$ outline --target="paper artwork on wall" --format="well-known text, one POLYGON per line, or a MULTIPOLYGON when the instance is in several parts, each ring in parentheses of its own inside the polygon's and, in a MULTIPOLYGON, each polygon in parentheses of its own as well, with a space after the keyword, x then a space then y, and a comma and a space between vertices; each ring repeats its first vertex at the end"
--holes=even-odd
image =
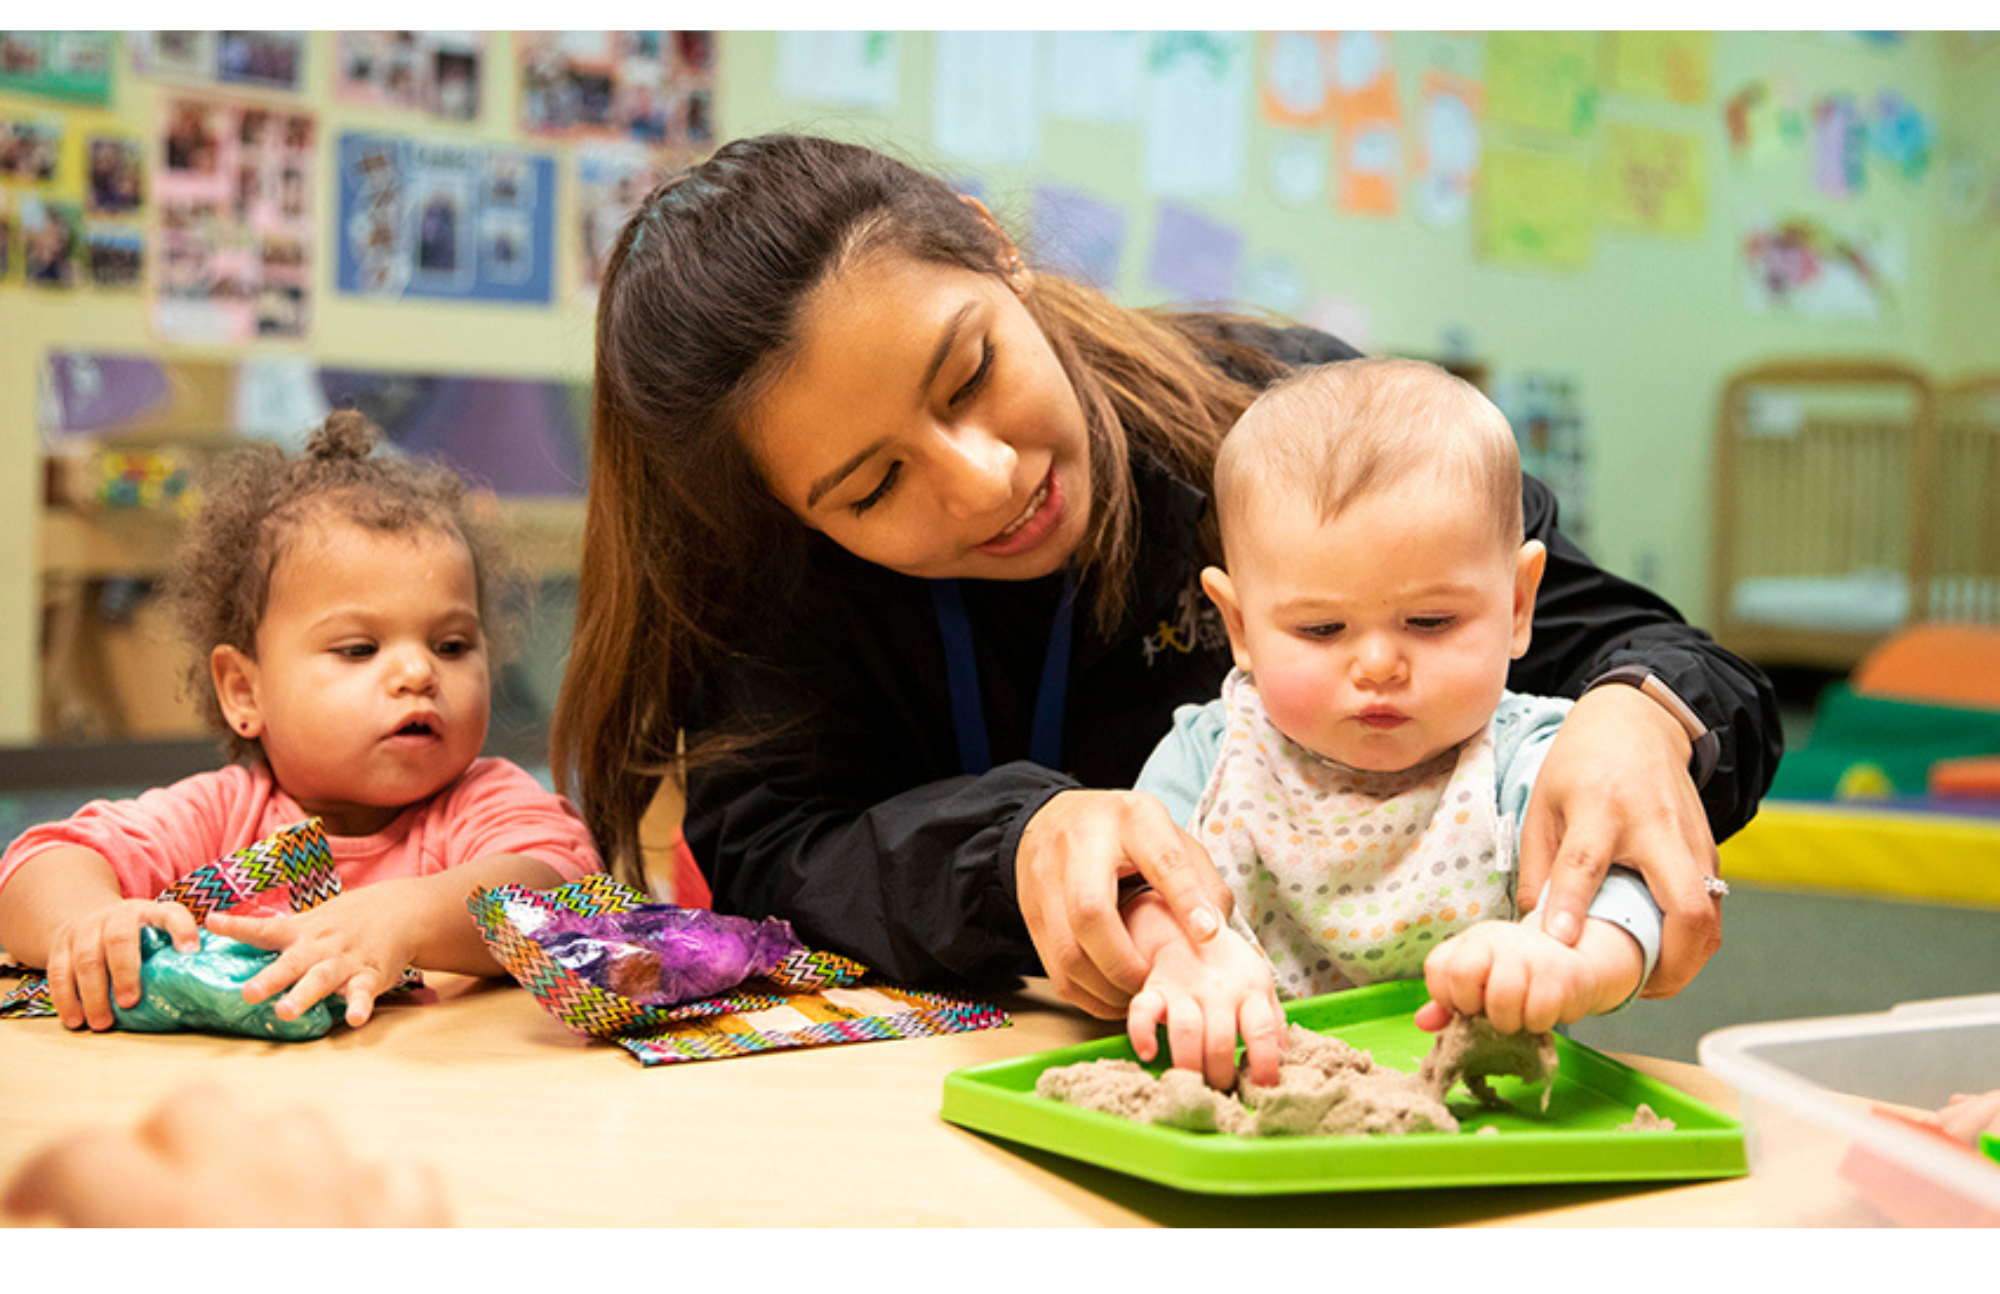
POLYGON ((69 289, 86 281, 88 252, 81 209, 76 202, 56 201, 33 193, 21 197, 19 217, 22 241, 22 281, 38 288, 69 289))
POLYGON ((1507 147, 1488 147, 1483 152, 1476 210, 1475 251, 1482 260, 1503 268, 1575 271, 1584 268, 1591 258, 1595 209, 1591 165, 1583 158, 1565 153, 1507 147))
POLYGON ((87 208, 93 216, 125 216, 134 214, 145 200, 145 147, 139 140, 121 135, 92 134, 87 145, 87 208))
POLYGON ((1032 246, 1037 262, 1114 295, 1120 278, 1129 222, 1124 206, 1059 185, 1041 184, 1035 190, 1031 221, 1032 246))
POLYGON ((1569 374, 1533 371, 1505 376, 1495 383, 1492 400, 1505 414, 1519 444, 1522 471, 1549 486, 1561 505, 1563 531, 1582 543, 1590 536, 1591 488, 1590 437, 1577 379, 1569 374))
POLYGON ((553 296, 555 169, 552 157, 512 149, 349 132, 341 137, 338 158, 337 290, 347 293, 548 305, 553 296))
POLYGON ((1269 252, 1254 259, 1244 277, 1243 297, 1250 304, 1289 318, 1297 318, 1308 303, 1311 295, 1311 285, 1305 272, 1294 258, 1279 252, 1269 252))
POLYGON ((1739 163, 1761 166, 1790 148, 1795 148, 1805 139, 1804 113, 1795 80, 1787 75, 1771 79, 1759 78, 1745 84, 1726 101, 1724 108, 1725 125, 1733 158, 1739 163))
POLYGON ((1487 35, 1487 113, 1491 122, 1571 138, 1585 134, 1595 122, 1598 93, 1597 33, 1582 32, 1493 31, 1487 35))
POLYGON ((1844 94, 1820 98, 1813 107, 1813 182, 1822 193, 1831 197, 1852 197, 1866 184, 1864 166, 1867 144, 1867 128, 1853 98, 1844 94))
POLYGON ((153 325, 163 339, 232 343, 256 337, 303 337, 309 330, 314 241, 313 190, 318 158, 317 124, 312 114, 201 98, 177 97, 163 103, 161 165, 154 182, 161 232, 153 325))
POLYGON ((1272 147, 1267 164, 1267 184, 1280 205, 1295 210, 1315 208, 1325 199, 1332 144, 1322 136, 1287 133, 1272 147))
POLYGON ((787 30, 777 33, 778 91, 784 99, 883 110, 893 109, 899 102, 898 73, 901 35, 892 31, 853 31, 787 30))
POLYGON ((1045 33, 1048 74, 1047 110, 1051 117, 1090 123, 1118 125, 1136 125, 1140 115, 1140 88, 1144 80, 1148 42, 1146 33, 1130 31, 1059 31, 1045 33))
POLYGON ((1928 119, 1895 90, 1884 90, 1877 97, 1875 114, 1869 125, 1869 136, 1873 153, 1886 164, 1899 179, 1913 183, 1921 180, 1928 171, 1932 159, 1934 132, 1928 119))
POLYGON ((1348 214, 1390 217, 1398 212, 1402 173, 1402 122, 1390 37, 1380 32, 1338 32, 1333 47, 1330 105, 1336 131, 1337 209, 1348 214))
POLYGON ((1705 154, 1701 139, 1691 133, 1612 123, 1606 127, 1603 161, 1603 196, 1605 225, 1622 231, 1685 238, 1698 237, 1705 225, 1707 203, 1705 154))
POLYGON ((1333 59, 1333 33, 1298 31, 1265 32, 1259 40, 1258 57, 1260 101, 1265 119, 1278 125, 1309 128, 1327 124, 1331 118, 1330 65, 1333 59))
POLYGON ((1894 299, 1905 275, 1907 252, 1901 233, 1854 226, 1838 228, 1808 216, 1769 217, 1753 216, 1742 221, 1739 247, 1746 306, 1755 314, 1787 314, 1816 319, 1880 320, 1884 307, 1894 299))
POLYGON ((1372 313, 1359 302, 1340 296, 1325 296, 1316 299, 1303 311, 1302 322, 1340 338, 1358 350, 1367 353, 1372 349, 1372 313))
POLYGON ((1038 152, 1040 123, 1036 98, 1036 34, 1023 31, 938 31, 932 37, 933 68, 931 125, 933 142, 947 155, 980 162, 1027 165, 1035 160, 1038 152))
POLYGON ((1245 238, 1236 226, 1212 219, 1191 208, 1167 202, 1159 207, 1147 277, 1150 284, 1170 294, 1180 304, 1226 304, 1240 297, 1240 269, 1245 238))
POLYGON ((1616 31, 1609 33, 1610 55, 1609 90, 1622 94, 1694 106, 1709 100, 1713 71, 1715 37, 1711 31, 1655 31, 1616 31))
POLYGON ((1432 228, 1448 228, 1462 223, 1469 211, 1479 168, 1481 144, 1480 123, 1483 107, 1483 88, 1478 81, 1434 68, 1424 73, 1417 131, 1417 150, 1411 202, 1418 219, 1432 228))
POLYGON ((1240 193, 1251 95, 1249 34, 1240 32, 1174 31, 1153 33, 1149 47, 1144 160, 1145 189, 1153 196, 1196 200, 1233 198, 1240 193))

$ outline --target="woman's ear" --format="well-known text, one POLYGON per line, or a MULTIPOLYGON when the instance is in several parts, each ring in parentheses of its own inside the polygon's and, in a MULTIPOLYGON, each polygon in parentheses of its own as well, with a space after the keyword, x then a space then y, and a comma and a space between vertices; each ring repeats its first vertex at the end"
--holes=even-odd
POLYGON ((1000 250, 999 266, 1009 287, 1019 297, 1024 298, 1033 285, 1033 274, 1026 266, 1015 245, 984 203, 974 196, 961 194, 959 200, 972 209, 997 242, 1000 250))
POLYGON ((1220 611, 1230 641, 1233 660, 1237 667, 1246 673, 1254 673, 1247 647, 1244 617, 1230 578, 1222 568, 1210 566, 1203 569, 1200 579, 1203 590, 1220 611))
POLYGON ((222 644, 211 651, 210 663, 212 683, 224 717, 232 732, 247 740, 255 740, 263 732, 263 722, 257 696, 257 664, 254 659, 234 646, 222 644))

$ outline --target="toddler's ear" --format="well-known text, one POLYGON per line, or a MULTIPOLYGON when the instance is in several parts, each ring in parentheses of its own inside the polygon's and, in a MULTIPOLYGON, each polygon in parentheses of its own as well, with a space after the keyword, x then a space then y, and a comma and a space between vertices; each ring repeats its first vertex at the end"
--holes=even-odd
POLYGON ((212 683, 226 722, 234 733, 247 739, 254 739, 262 733, 262 718, 256 690, 257 665, 254 659, 234 646, 223 644, 212 649, 210 661, 212 683))
POLYGON ((1231 579, 1220 567, 1210 566, 1203 569, 1200 579, 1203 590, 1220 611, 1230 642, 1235 665, 1246 673, 1253 673, 1248 649, 1243 615, 1231 579))
POLYGON ((1535 600, 1546 567, 1547 549, 1540 540, 1527 540, 1517 553, 1512 612, 1513 627, 1511 642, 1511 656, 1516 659, 1524 655, 1530 643, 1535 600))

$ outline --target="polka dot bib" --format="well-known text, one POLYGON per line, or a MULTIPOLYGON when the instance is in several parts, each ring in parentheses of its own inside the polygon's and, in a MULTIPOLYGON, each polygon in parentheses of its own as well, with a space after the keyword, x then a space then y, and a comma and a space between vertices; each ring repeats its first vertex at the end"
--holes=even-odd
POLYGON ((1220 755, 1194 811, 1194 829, 1237 898, 1231 926, 1262 949, 1273 964, 1281 997, 1294 998, 1420 974, 1425 956, 1444 939, 1478 920, 1512 919, 1513 828, 1498 811, 1493 726, 1468 742, 1409 770, 1387 774, 1355 770, 1318 756, 1284 736, 1270 723, 1251 677, 1234 669, 1222 687, 1227 727, 1220 755))

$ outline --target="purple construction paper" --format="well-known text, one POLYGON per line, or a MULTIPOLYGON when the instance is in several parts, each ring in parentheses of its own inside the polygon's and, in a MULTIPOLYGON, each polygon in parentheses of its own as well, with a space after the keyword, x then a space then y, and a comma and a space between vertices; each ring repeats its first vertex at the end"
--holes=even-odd
POLYGON ((1212 220, 1189 208, 1171 203, 1161 204, 1148 273, 1150 283, 1173 294, 1178 303, 1228 304, 1237 299, 1244 240, 1241 231, 1232 225, 1212 220))
POLYGON ((1032 222, 1033 246, 1037 260, 1053 269, 1106 291, 1116 289, 1127 235, 1128 218, 1123 207, 1062 186, 1042 185, 1035 190, 1032 222))
POLYGON ((584 438, 566 389, 559 383, 513 379, 435 376, 322 368, 319 380, 328 402, 333 408, 356 407, 380 424, 391 441, 408 452, 439 457, 476 482, 504 496, 575 496, 584 489, 584 438))
POLYGON ((53 351, 48 360, 59 424, 47 430, 70 434, 94 431, 133 422, 154 411, 170 392, 170 383, 158 363, 148 358, 53 351))

